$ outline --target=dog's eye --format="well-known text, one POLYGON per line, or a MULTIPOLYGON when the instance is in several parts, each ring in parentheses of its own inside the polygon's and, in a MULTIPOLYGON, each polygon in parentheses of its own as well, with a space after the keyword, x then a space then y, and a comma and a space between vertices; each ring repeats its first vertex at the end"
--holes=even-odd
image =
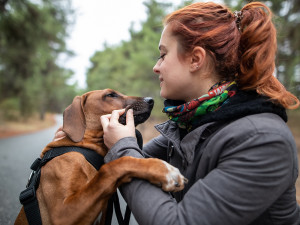
POLYGON ((117 93, 113 92, 106 95, 106 97, 108 97, 117 98, 119 95, 117 93))

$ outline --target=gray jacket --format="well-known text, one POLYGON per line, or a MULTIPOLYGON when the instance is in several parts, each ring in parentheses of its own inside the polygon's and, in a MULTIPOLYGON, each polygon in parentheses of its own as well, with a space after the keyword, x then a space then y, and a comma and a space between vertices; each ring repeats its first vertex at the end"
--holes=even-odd
POLYGON ((278 116, 272 113, 261 113, 243 117, 219 128, 214 132, 210 132, 216 123, 206 123, 187 134, 181 141, 178 127, 172 120, 156 126, 156 129, 162 134, 144 146, 143 153, 139 148, 134 138, 125 138, 116 143, 104 159, 107 162, 126 155, 137 157, 153 156, 163 159, 176 166, 189 181, 184 190, 174 195, 167 193, 145 181, 135 180, 128 184, 122 186, 122 192, 134 215, 139 224, 176 225, 244 225, 249 224, 262 225, 293 225, 300 224, 300 213, 295 196, 295 184, 298 174, 297 151, 293 136, 284 121, 278 116))

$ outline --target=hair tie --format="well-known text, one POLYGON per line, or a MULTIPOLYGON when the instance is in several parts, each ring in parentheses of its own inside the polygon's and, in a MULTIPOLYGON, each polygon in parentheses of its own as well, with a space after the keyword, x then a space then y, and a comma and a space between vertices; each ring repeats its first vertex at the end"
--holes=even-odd
POLYGON ((234 17, 237 19, 235 21, 237 25, 238 30, 240 31, 241 30, 240 25, 241 19, 242 21, 243 16, 241 11, 234 11, 234 17))

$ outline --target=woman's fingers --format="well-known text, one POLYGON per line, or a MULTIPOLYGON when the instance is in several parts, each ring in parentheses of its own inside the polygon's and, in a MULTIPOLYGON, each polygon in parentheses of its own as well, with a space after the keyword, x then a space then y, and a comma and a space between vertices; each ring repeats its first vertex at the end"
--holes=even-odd
POLYGON ((120 109, 122 110, 114 110, 111 115, 110 120, 111 123, 115 124, 119 124, 119 119, 121 115, 125 113, 125 109, 120 109))
POLYGON ((109 125, 111 114, 106 114, 108 115, 104 115, 100 117, 101 125, 102 123, 103 130, 106 130, 107 126, 109 125))
POLYGON ((103 129, 106 129, 108 125, 112 125, 112 124, 116 125, 119 124, 118 119, 119 121, 119 117, 125 112, 125 109, 120 109, 122 110, 115 110, 111 113, 113 114, 107 114, 100 117, 101 122, 103 129))
POLYGON ((122 114, 124 114, 125 110, 126 109, 121 109, 123 110, 114 110, 111 114, 105 115, 100 118, 104 133, 104 137, 103 135, 105 145, 109 148, 111 148, 116 142, 125 137, 135 137, 135 130, 133 113, 132 109, 131 109, 127 111, 126 120, 127 125, 123 125, 119 123, 119 119, 122 114))
POLYGON ((65 132, 63 130, 63 126, 60 126, 56 132, 54 137, 53 141, 57 141, 62 139, 66 137, 67 136, 65 132))
POLYGON ((132 128, 132 127, 135 128, 134 118, 133 114, 133 110, 131 109, 130 108, 127 112, 126 117, 126 125, 132 128))

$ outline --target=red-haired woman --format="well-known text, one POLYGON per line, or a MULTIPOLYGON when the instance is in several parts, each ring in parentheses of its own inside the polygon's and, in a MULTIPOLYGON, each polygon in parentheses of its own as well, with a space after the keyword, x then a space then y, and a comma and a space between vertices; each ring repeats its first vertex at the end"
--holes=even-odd
MULTIPOLYGON (((111 149, 105 158, 107 162, 125 155, 137 157, 157 157, 165 160, 177 167, 189 181, 184 190, 171 195, 145 181, 135 180, 122 188, 123 194, 139 224, 155 224, 160 225, 173 224, 203 225, 283 224, 287 225, 300 224, 300 211, 296 201, 295 186, 298 171, 297 164, 297 151, 293 137, 286 124, 287 118, 285 109, 293 109, 299 107, 299 100, 284 88, 274 76, 276 45, 276 31, 272 23, 270 9, 261 3, 254 2, 246 5, 240 12, 232 13, 227 7, 213 3, 195 3, 174 12, 167 16, 164 22, 164 28, 159 45, 160 56, 153 70, 159 76, 162 97, 166 99, 163 111, 169 116, 170 120, 155 127, 162 134, 144 146, 144 151, 140 150, 134 137, 134 126, 125 126, 118 124, 119 115, 124 111, 114 111, 111 116, 105 116, 101 118, 105 133, 105 143, 111 149)), ((127 121, 133 121, 132 112, 128 112, 127 121)))

